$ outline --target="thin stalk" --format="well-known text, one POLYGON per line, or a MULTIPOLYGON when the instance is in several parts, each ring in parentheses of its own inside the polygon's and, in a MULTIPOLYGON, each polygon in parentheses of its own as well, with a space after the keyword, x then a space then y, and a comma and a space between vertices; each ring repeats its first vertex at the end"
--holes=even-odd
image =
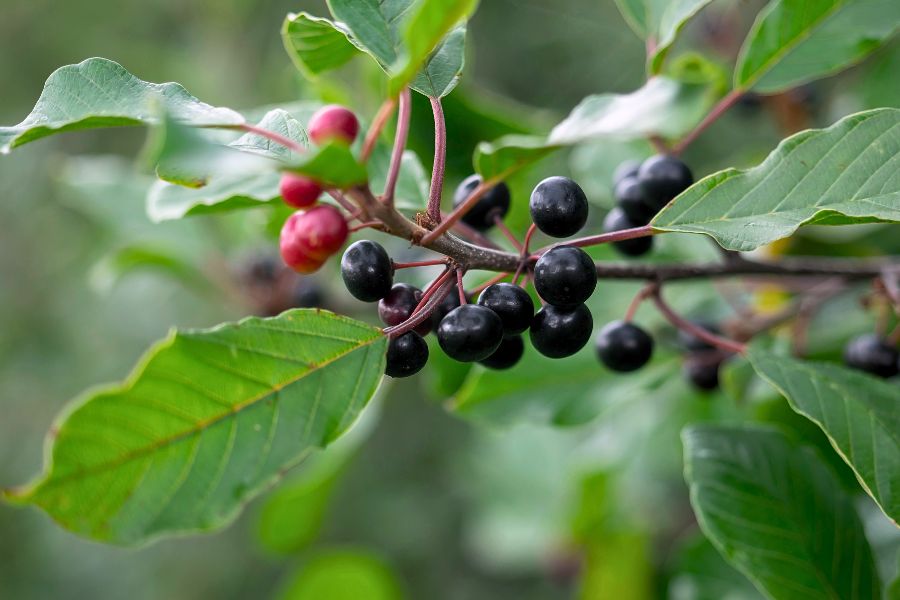
POLYGON ((409 132, 411 109, 411 93, 408 88, 404 88, 399 97, 398 119, 391 159, 383 196, 383 200, 388 206, 393 206, 395 191, 404 152, 409 132))
POLYGON ((746 345, 714 334, 699 326, 685 319, 673 311, 670 306, 666 303, 662 297, 659 288, 651 294, 653 300, 661 314, 671 323, 678 328, 683 330, 693 335, 702 341, 728 352, 742 354, 746 352, 746 345))
POLYGON ((372 124, 364 140, 360 157, 363 162, 368 160, 380 134, 387 122, 397 103, 397 99, 389 98, 381 105, 372 122, 372 124))
POLYGON ((694 129, 672 148, 672 154, 677 156, 684 152, 703 132, 719 118, 744 95, 744 91, 736 88, 724 97, 720 101, 694 129))
POLYGON ((430 191, 429 199, 427 207, 427 215, 431 224, 436 225, 441 222, 441 214, 440 207, 444 180, 446 157, 446 123, 440 98, 431 97, 430 101, 433 112, 435 136, 434 149, 434 157, 430 191))

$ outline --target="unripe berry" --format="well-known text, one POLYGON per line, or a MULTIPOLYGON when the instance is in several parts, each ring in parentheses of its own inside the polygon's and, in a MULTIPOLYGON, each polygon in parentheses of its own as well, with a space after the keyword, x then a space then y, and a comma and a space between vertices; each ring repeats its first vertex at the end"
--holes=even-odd
POLYGON ((281 254, 286 264, 296 271, 302 273, 309 273, 318 269, 327 258, 339 250, 348 237, 348 229, 345 219, 337 209, 328 205, 321 205, 302 212, 296 212, 287 219, 281 230, 280 241, 281 254))
MULTIPOLYGON (((494 215, 504 218, 510 206, 510 191, 505 183, 500 182, 485 193, 461 219, 465 223, 479 231, 486 231, 495 225, 494 215)), ((473 174, 461 182, 454 192, 453 203, 454 209, 463 203, 482 182, 482 177, 477 174, 473 174)))
POLYGON ((345 251, 341 261, 341 270, 342 278, 349 292, 356 298, 365 302, 373 302, 385 297, 390 293, 393 279, 393 269, 390 258, 384 248, 376 242, 369 240, 362 240, 354 243, 345 251))
POLYGON ((327 105, 318 110, 311 118, 309 122, 308 133, 313 142, 320 145, 334 139, 338 139, 350 144, 355 140, 359 130, 359 123, 354 113, 345 107, 338 105, 327 105))
POLYGON ((427 362, 429 354, 428 345, 419 334, 411 331, 389 341, 388 350, 387 348, 385 374, 392 377, 399 378, 411 376, 421 370, 427 362))
POLYGON ((322 191, 322 187, 314 180, 305 176, 293 173, 284 173, 281 178, 280 183, 280 193, 285 203, 296 208, 305 208, 315 204, 322 191))

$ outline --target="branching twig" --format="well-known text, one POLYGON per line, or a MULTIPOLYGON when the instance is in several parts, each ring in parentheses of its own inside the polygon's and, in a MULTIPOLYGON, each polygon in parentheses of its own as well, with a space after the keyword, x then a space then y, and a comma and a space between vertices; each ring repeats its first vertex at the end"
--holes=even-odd
POLYGON ((432 226, 441 223, 441 215, 440 208, 445 170, 446 154, 446 125, 440 98, 431 97, 430 102, 433 110, 435 138, 434 147, 434 156, 430 192, 427 208, 427 215, 432 226))
POLYGON ((743 354, 746 350, 746 345, 714 334, 699 326, 683 318, 673 311, 663 299, 658 287, 652 292, 651 296, 658 309, 663 315, 668 320, 675 326, 716 347, 728 352, 743 354))
POLYGON ((383 200, 387 205, 393 206, 396 185, 409 132, 411 109, 411 93, 408 88, 404 88, 399 97, 398 120, 392 153, 383 196, 383 200))

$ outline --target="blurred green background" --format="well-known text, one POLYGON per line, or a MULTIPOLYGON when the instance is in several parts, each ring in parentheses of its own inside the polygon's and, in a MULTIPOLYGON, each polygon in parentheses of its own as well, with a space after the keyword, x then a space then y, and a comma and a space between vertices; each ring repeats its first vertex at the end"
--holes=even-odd
MULTIPOLYGON (((556 415, 564 429, 537 423, 486 426, 451 414, 442 405, 465 372, 436 358, 425 376, 386 385, 364 420, 342 446, 316 457, 289 479, 284 488, 252 503, 236 523, 218 534, 162 541, 142 549, 115 549, 74 538, 38 511, 0 506, 0 599, 448 598, 757 598, 748 584, 698 538, 681 476, 679 429, 686 422, 706 419, 777 421, 794 428, 798 436, 823 445, 817 433, 762 387, 740 403, 725 393, 701 397, 678 378, 674 353, 658 361, 652 386, 634 385, 632 394, 586 379, 566 394, 584 397, 584 414, 556 415)), ((294 287, 321 292, 325 306, 371 320, 374 311, 348 302, 331 270, 300 283, 273 299, 268 273, 260 271, 276 245, 266 233, 271 210, 151 226, 142 211, 148 177, 135 163, 145 132, 129 129, 63 135, 24 148, 0 160, 0 486, 25 482, 40 469, 43 436, 64 402, 95 383, 121 378, 149 344, 173 326, 204 327, 251 313, 270 313, 291 304, 294 287), (148 268, 124 271, 136 259, 148 268)), ((278 30, 287 11, 328 14, 324 3, 279 0, 4 0, 0 9, 0 124, 21 121, 56 67, 103 55, 121 63, 138 77, 155 82, 178 80, 206 103, 243 109, 320 97, 347 103, 370 117, 380 102, 382 81, 372 68, 358 60, 317 86, 302 82, 282 48, 278 30)), ((449 184, 469 174, 474 144, 514 131, 544 130, 588 93, 631 91, 643 82, 643 46, 621 20, 611 0, 484 0, 470 27, 463 84, 447 99, 449 184)), ((832 122, 850 111, 897 104, 900 51, 895 41, 858 68, 770 104, 746 103, 724 118, 687 155, 698 176, 728 165, 753 164, 793 128, 832 122)), ((608 206, 611 158, 648 152, 643 145, 590 147, 549 159, 511 181, 520 229, 528 191, 543 175, 573 171, 599 207, 608 206)), ((760 2, 718 2, 694 22, 678 46, 702 50, 726 64, 760 2)), ((839 240, 846 254, 897 252, 897 242, 876 228, 839 240)), ((592 306, 598 325, 621 314, 635 286, 609 283, 592 306)), ((873 541, 888 573, 899 540, 875 510, 864 503, 873 541)), ((431 159, 431 116, 422 98, 416 98, 411 145, 428 165, 431 159)), ((656 259, 716 256, 706 241, 676 237, 662 244, 656 259)), ((708 286, 681 287, 675 303, 686 309, 721 311, 708 286)), ((866 320, 850 320, 816 347, 825 357, 866 320)), ((825 242, 815 230, 785 250, 816 252, 825 242)), ((573 364, 573 373, 599 372, 588 350, 573 364)), ((666 341, 672 334, 642 311, 666 341)), ((541 403, 523 392, 509 400, 541 403)), ((531 359, 538 372, 553 365, 531 359)))

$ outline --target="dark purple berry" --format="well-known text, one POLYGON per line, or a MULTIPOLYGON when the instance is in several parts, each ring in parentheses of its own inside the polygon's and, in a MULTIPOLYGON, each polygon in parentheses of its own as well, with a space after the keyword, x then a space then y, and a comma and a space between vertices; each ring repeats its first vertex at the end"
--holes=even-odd
POLYGON ((497 350, 487 358, 478 362, 488 368, 498 370, 509 369, 519 362, 524 352, 524 343, 521 336, 509 336, 504 338, 497 350))
POLYGON ((611 370, 622 372, 629 372, 640 368, 646 364, 652 356, 654 344, 653 338, 642 329, 634 324, 621 321, 613 321, 604 326, 600 331, 596 340, 596 350, 599 358, 611 370))
POLYGON ((677 158, 666 155, 656 155, 649 158, 642 163, 638 173, 638 179, 649 205, 658 211, 693 183, 693 176, 686 164, 677 158))
POLYGON ((570 178, 559 176, 555 176, 544 179, 536 186, 531 195, 529 204, 530 214, 535 225, 544 233, 550 236, 559 238, 571 236, 580 230, 584 225, 588 216, 588 202, 584 192, 578 184, 570 178))
MULTIPOLYGON (((510 204, 510 191, 505 183, 500 182, 485 193, 467 213, 460 220, 479 231, 486 231, 495 225, 494 216, 504 217, 508 211, 510 204)), ((453 202, 454 208, 462 204, 482 182, 482 177, 476 173, 462 181, 456 189, 453 202)))
POLYGON ((616 185, 614 194, 617 202, 617 205, 626 216, 637 226, 645 225, 650 222, 657 212, 655 208, 650 205, 645 196, 642 188, 635 175, 624 179, 616 185))
POLYGON ((552 305, 547 305, 537 312, 533 319, 530 331, 530 337, 532 344, 536 350, 545 356, 552 358, 563 358, 576 353, 587 343, 590 338, 593 325, 593 320, 590 310, 583 304, 570 308, 564 308, 552 305))
POLYGON ((864 334, 853 339, 847 344, 844 350, 844 361, 849 366, 875 375, 884 378, 892 377, 898 374, 900 356, 897 349, 875 334, 864 334))
POLYGON ((642 161, 636 160, 626 160, 618 165, 613 174, 613 186, 616 187, 627 178, 636 177, 642 161))
POLYGON ((528 327, 534 314, 534 303, 530 296, 522 287, 509 283, 496 283, 485 289, 481 294, 477 303, 492 310, 500 317, 503 324, 505 335, 514 335, 523 333, 528 327))
POLYGON ((499 316, 488 308, 479 305, 467 304, 454 309, 442 319, 436 333, 439 344, 443 350, 449 357, 462 362, 473 362, 486 359, 496 351, 503 339, 503 325, 499 316))
POLYGON ((341 265, 341 272, 344 283, 351 295, 364 302, 373 302, 385 297, 391 291, 393 276, 393 268, 388 254, 380 244, 370 240, 362 240, 356 242, 347 248, 342 258, 341 265))
POLYGON ((711 391, 719 388, 719 371, 721 363, 721 356, 716 352, 706 351, 688 355, 683 365, 683 373, 686 379, 696 388, 702 391, 711 391))
POLYGON ((537 261, 534 268, 534 283, 536 291, 547 302, 555 306, 574 307, 584 303, 591 295, 596 287, 597 281, 596 268, 591 258, 582 249, 572 246, 557 246, 544 253, 537 261))
MULTIPOLYGON (((645 254, 652 249, 653 239, 651 236, 646 236, 613 242, 613 246, 620 252, 628 256, 637 257, 645 254)), ((620 207, 614 207, 607 215, 603 223, 603 232, 608 233, 635 228, 641 225, 629 219, 620 207)))
POLYGON ((385 374, 392 377, 398 378, 411 376, 420 371, 426 364, 429 354, 428 345, 420 335, 411 331, 390 340, 387 351, 385 374))
MULTIPOLYGON (((396 326, 406 321, 412 314, 422 297, 422 291, 408 283, 395 283, 389 293, 378 302, 378 314, 383 323, 389 326, 396 326)), ((426 319, 423 323, 416 327, 415 331, 423 336, 428 334, 431 329, 431 319, 426 319)))

